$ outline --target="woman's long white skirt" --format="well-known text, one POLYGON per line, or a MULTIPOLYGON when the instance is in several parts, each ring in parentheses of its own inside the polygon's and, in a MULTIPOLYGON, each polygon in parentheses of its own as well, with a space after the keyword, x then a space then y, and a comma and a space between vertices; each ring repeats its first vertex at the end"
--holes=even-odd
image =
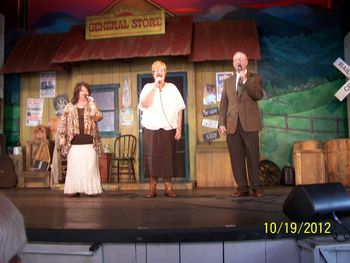
POLYGON ((65 182, 64 190, 64 194, 84 193, 88 195, 94 195, 102 193, 101 180, 100 182, 99 163, 98 156, 96 152, 93 147, 93 144, 86 144, 84 145, 72 145, 68 152, 67 159, 67 172, 65 182))

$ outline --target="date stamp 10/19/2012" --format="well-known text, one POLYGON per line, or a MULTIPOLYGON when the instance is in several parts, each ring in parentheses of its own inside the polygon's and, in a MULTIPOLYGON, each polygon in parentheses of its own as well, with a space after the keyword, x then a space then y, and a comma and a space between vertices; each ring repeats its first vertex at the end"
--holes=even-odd
POLYGON ((264 228, 265 234, 274 235, 327 235, 332 233, 332 226, 331 222, 276 222, 264 222, 264 228))

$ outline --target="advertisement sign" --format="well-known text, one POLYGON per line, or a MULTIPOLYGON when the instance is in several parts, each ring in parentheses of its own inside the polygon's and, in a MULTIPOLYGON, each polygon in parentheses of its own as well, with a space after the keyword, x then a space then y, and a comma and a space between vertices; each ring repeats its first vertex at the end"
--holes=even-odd
POLYGON ((26 126, 36 126, 40 124, 42 124, 43 104, 44 103, 43 99, 28 98, 27 101, 26 126))

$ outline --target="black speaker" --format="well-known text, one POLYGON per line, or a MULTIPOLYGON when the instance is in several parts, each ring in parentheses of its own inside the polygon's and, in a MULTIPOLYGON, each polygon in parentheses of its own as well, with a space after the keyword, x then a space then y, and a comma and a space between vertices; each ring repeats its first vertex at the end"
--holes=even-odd
POLYGON ((283 206, 283 211, 288 218, 292 221, 300 222, 324 220, 331 217, 334 211, 338 217, 344 217, 350 215, 350 197, 341 183, 329 183, 327 184, 319 184, 299 185, 294 187, 285 200, 283 206))

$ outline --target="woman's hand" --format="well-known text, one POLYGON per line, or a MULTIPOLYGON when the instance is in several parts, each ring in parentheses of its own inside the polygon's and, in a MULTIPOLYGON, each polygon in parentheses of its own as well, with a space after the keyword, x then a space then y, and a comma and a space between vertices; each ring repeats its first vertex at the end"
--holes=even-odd
POLYGON ((175 137, 175 141, 176 139, 178 141, 181 137, 181 128, 177 128, 176 131, 174 139, 175 137))
POLYGON ((59 145, 61 146, 65 145, 66 141, 65 138, 60 138, 59 141, 59 145))

